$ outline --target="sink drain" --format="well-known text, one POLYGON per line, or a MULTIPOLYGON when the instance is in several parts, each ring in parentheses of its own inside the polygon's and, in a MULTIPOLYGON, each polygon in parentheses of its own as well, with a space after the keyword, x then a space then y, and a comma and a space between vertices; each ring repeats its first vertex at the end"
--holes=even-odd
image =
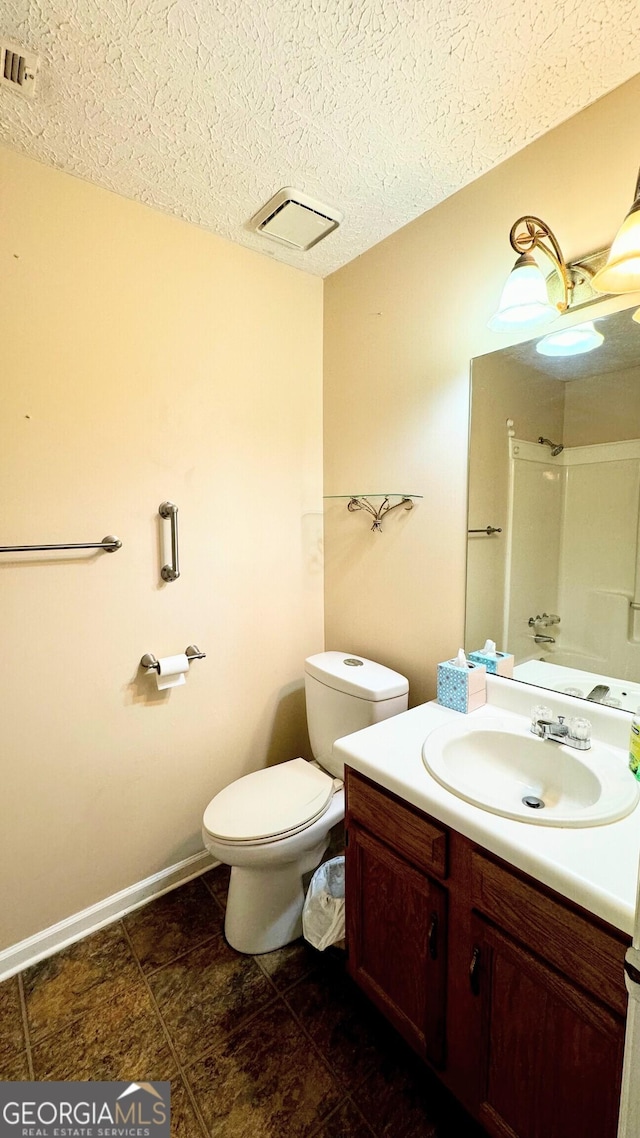
POLYGON ((522 802, 524 805, 532 809, 541 809, 545 807, 544 801, 538 797, 532 795, 528 795, 522 798, 522 802))

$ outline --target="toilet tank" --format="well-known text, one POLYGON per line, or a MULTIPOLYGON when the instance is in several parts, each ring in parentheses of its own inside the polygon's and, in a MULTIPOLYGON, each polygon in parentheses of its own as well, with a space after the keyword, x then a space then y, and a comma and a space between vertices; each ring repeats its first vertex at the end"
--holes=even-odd
POLYGON ((408 704, 408 681, 404 676, 378 663, 342 652, 332 651, 311 655, 305 662, 305 687, 308 730, 314 756, 323 768, 336 777, 344 778, 344 763, 333 756, 333 744, 336 739, 405 711, 408 704))

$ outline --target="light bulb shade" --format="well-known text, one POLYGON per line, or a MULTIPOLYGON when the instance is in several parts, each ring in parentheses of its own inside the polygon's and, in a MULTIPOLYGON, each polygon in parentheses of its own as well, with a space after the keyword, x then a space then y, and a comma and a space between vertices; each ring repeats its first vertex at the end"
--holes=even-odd
POLYGON ((592 321, 583 324, 561 329, 546 336, 536 344, 536 350, 539 354, 550 357, 567 357, 586 353, 600 346, 604 340, 604 336, 596 330, 592 321))
POLYGON ((559 316, 558 309, 549 302, 545 277, 531 254, 523 254, 516 262, 505 284, 497 311, 488 323, 488 327, 494 331, 507 331, 534 326, 549 322, 559 316))
POLYGON ((615 294, 635 291, 640 289, 640 201, 636 201, 632 209, 625 219, 612 244, 606 264, 594 276, 591 283, 594 290, 615 294))

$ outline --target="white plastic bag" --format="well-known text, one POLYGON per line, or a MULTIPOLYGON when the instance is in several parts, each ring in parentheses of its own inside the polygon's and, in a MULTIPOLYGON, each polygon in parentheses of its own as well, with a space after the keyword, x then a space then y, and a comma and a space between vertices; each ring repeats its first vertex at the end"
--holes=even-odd
POLYGON ((345 937, 345 859, 343 855, 331 859, 320 865, 312 877, 304 904, 302 918, 304 938, 320 952, 345 937))

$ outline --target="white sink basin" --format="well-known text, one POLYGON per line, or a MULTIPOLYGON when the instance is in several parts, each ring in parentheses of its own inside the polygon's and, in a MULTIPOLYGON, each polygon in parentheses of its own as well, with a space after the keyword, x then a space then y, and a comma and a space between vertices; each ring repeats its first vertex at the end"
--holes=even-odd
POLYGON ((426 736, 422 753, 425 766, 438 782, 457 796, 493 813, 538 825, 576 827, 600 825, 620 819, 632 811, 640 796, 640 786, 628 769, 621 752, 595 742, 589 750, 581 751, 532 735, 526 719, 487 718, 471 723, 467 720, 444 725, 426 736))

